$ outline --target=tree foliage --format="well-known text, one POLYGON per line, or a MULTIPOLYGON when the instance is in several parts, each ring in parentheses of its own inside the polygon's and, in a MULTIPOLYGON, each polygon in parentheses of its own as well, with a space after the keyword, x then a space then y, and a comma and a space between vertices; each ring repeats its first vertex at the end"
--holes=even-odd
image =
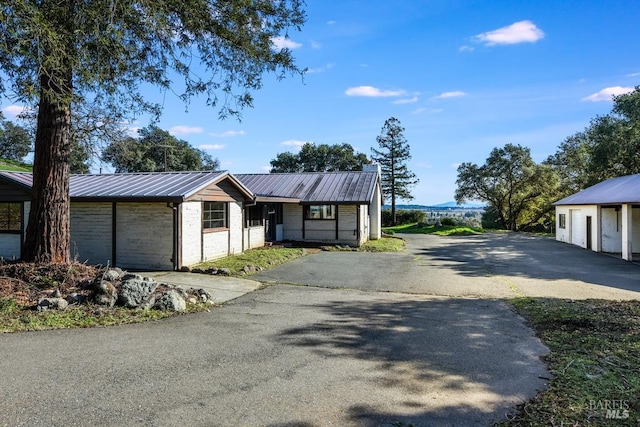
POLYGON ((564 195, 569 195, 604 180, 615 177, 640 173, 640 85, 635 90, 627 94, 613 97, 613 108, 610 114, 599 116, 591 120, 590 125, 584 130, 566 138, 558 148, 557 152, 545 161, 556 170, 561 180, 564 195))
POLYGON ((333 145, 321 144, 317 145, 313 143, 307 142, 301 148, 300 152, 296 154, 289 152, 281 153, 277 155, 276 159, 271 160, 271 173, 277 173, 322 172, 345 171, 357 171, 362 170, 364 164, 368 162, 367 156, 363 153, 356 153, 353 147, 347 143, 333 145))
POLYGON ((192 147, 187 141, 178 139, 167 132, 155 126, 149 126, 138 131, 140 137, 136 138, 129 137, 112 143, 103 150, 102 159, 114 166, 117 173, 130 172, 190 171, 209 170, 216 170, 219 166, 219 162, 203 151, 192 147))
POLYGON ((0 112, 0 158, 16 161, 22 161, 25 156, 31 151, 31 144, 32 138, 27 129, 15 124, 8 120, 5 120, 0 112))
POLYGON ((380 165, 381 169, 381 183, 383 195, 391 200, 391 206, 392 224, 397 224, 396 205, 396 199, 410 200, 414 199, 409 189, 419 182, 415 174, 408 169, 406 162, 411 159, 410 147, 406 139, 403 134, 404 130, 399 120, 395 116, 386 120, 380 135, 377 138, 380 150, 372 148, 372 159, 380 165))
POLYGON ((106 116, 94 123, 121 123, 121 117, 148 112, 158 116, 163 102, 145 98, 140 89, 145 86, 157 86, 165 93, 177 93, 185 103, 195 96, 204 96, 207 104, 217 109, 219 116, 238 115, 243 108, 252 106, 251 92, 261 87, 263 73, 275 73, 279 79, 288 74, 301 74, 289 50, 276 48, 273 39, 286 35, 289 29, 299 29, 305 19, 301 0, 189 0, 175 1, 97 0, 84 2, 73 0, 4 0, 0 8, 0 70, 3 74, 0 84, 0 92, 20 102, 38 106, 31 207, 23 254, 27 260, 69 262, 69 179, 74 111, 106 116))
POLYGON ((480 200, 488 203, 487 217, 482 220, 486 223, 497 223, 501 228, 516 231, 530 229, 536 225, 551 221, 549 215, 553 210, 552 204, 558 195, 558 183, 557 176, 549 165, 536 163, 532 160, 529 149, 518 145, 508 144, 501 148, 494 148, 482 167, 472 163, 463 163, 458 168, 457 187, 454 199, 460 204, 470 200, 480 200))

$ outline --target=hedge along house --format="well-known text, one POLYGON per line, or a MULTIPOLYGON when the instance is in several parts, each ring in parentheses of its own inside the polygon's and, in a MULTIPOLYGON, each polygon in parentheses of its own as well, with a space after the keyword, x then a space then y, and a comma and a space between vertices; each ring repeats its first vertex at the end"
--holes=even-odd
MULTIPOLYGON (((70 225, 71 255, 80 261, 95 264, 108 264, 131 269, 152 269, 169 270, 236 253, 240 253, 247 249, 264 245, 264 232, 257 233, 245 228, 244 207, 254 204, 254 194, 228 172, 171 172, 92 175, 72 175, 70 179, 70 225)), ((0 172, 0 256, 6 259, 19 258, 29 213, 32 178, 30 173, 0 172)))
POLYGON ((599 252, 618 254, 625 260, 631 261, 640 255, 640 174, 609 179, 558 201, 554 203, 556 210, 556 240, 570 243, 588 249, 599 252))
POLYGON ((256 196, 256 206, 248 208, 246 217, 250 220, 262 218, 266 240, 271 241, 289 240, 293 241, 344 244, 358 246, 370 239, 375 240, 381 238, 381 190, 379 169, 378 165, 364 165, 364 171, 344 172, 245 174, 238 174, 237 178, 256 196))

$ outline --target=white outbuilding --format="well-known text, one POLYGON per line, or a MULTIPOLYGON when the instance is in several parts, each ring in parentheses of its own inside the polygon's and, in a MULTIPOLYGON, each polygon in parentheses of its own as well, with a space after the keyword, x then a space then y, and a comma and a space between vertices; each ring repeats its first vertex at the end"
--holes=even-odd
POLYGON ((640 174, 609 179, 558 201, 554 203, 556 211, 556 240, 573 244, 593 251, 620 255, 624 259, 630 261, 640 256, 640 174))

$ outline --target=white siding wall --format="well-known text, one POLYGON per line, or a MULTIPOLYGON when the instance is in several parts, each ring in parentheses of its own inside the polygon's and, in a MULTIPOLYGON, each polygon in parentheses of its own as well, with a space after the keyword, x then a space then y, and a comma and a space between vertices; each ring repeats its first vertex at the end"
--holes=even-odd
POLYGON ((587 216, 591 216, 592 220, 592 227, 591 231, 592 243, 591 247, 594 252, 598 250, 599 235, 600 229, 599 223, 600 219, 598 206, 594 205, 587 205, 569 206, 560 206, 556 208, 556 240, 574 244, 583 248, 587 248, 587 239, 586 220, 587 216), (559 228, 559 214, 566 214, 566 227, 564 230, 559 228), (579 224, 573 222, 579 218, 579 224), (573 241, 577 237, 579 237, 579 241, 573 241))
POLYGON ((241 202, 232 202, 228 204, 229 212, 229 224, 228 224, 230 235, 230 242, 229 251, 230 255, 239 254, 243 252, 243 211, 241 202))
POLYGON ((305 241, 322 242, 335 242, 336 230, 336 224, 334 220, 305 220, 305 241))
MULTIPOLYGON (((342 205, 338 207, 338 239, 340 243, 347 244, 354 246, 358 246, 359 244, 357 231, 359 218, 357 206, 353 205, 342 205)), ((331 238, 335 240, 335 231, 331 238)))
POLYGON ((361 232, 360 239, 360 245, 368 240, 370 236, 370 226, 369 205, 362 205, 360 209, 361 232))
POLYGON ((255 226, 245 229, 244 228, 245 240, 245 250, 259 247, 263 247, 265 244, 265 231, 264 226, 255 226))
POLYGON ((113 265, 112 254, 112 203, 84 203, 72 202, 70 208, 70 231, 71 257, 81 262, 87 262, 91 264, 113 265))
POLYGON ((601 211, 602 246, 602 252, 611 253, 620 253, 622 249, 621 217, 621 212, 613 208, 602 208, 601 211))
POLYGON ((206 261, 227 256, 229 253, 229 231, 227 230, 221 231, 205 232, 203 235, 203 261, 206 261))
POLYGON ((557 206, 556 209, 556 240, 563 242, 570 242, 569 225, 570 220, 569 217, 569 209, 565 206, 557 206), (560 216, 561 214, 565 215, 565 228, 560 228, 560 216))
POLYGON ((173 250, 173 210, 167 207, 166 203, 118 203, 116 217, 116 244, 117 248, 116 263, 119 267, 126 268, 172 270, 173 266, 172 258, 173 250))
POLYGON ((20 257, 21 241, 21 233, 16 234, 2 233, 0 236, 0 255, 3 259, 10 260, 17 259, 20 257))
POLYGON ((302 223, 303 207, 299 205, 287 204, 283 204, 283 240, 287 240, 302 241, 302 223))
POLYGON ((181 262, 183 266, 188 266, 202 262, 202 202, 198 201, 196 202, 185 202, 180 205, 182 226, 182 233, 181 262))

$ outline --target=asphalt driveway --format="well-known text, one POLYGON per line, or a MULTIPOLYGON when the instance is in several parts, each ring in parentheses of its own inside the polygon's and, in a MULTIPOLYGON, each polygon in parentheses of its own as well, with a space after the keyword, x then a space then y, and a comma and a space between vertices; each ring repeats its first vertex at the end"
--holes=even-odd
POLYGON ((545 237, 516 233, 490 233, 475 236, 445 237, 430 235, 402 235, 408 242, 407 251, 399 253, 323 252, 315 256, 302 258, 254 276, 255 280, 273 283, 302 284, 325 287, 449 296, 465 296, 489 298, 507 298, 517 296, 531 296, 579 299, 592 298, 619 299, 636 299, 640 297, 640 265, 580 248, 545 237))
POLYGON ((0 426, 54 425, 245 426, 318 427, 322 426, 471 425, 487 426, 499 420, 544 387, 548 375, 540 358, 547 350, 499 297, 534 292, 581 298, 587 292, 634 297, 638 266, 544 239, 493 235, 468 238, 411 237, 408 252, 401 254, 321 253, 292 262, 254 277, 276 284, 246 295, 208 313, 178 317, 158 322, 117 327, 0 335, 0 426), (587 268, 546 266, 544 257, 564 257, 571 264, 586 260, 587 268))

